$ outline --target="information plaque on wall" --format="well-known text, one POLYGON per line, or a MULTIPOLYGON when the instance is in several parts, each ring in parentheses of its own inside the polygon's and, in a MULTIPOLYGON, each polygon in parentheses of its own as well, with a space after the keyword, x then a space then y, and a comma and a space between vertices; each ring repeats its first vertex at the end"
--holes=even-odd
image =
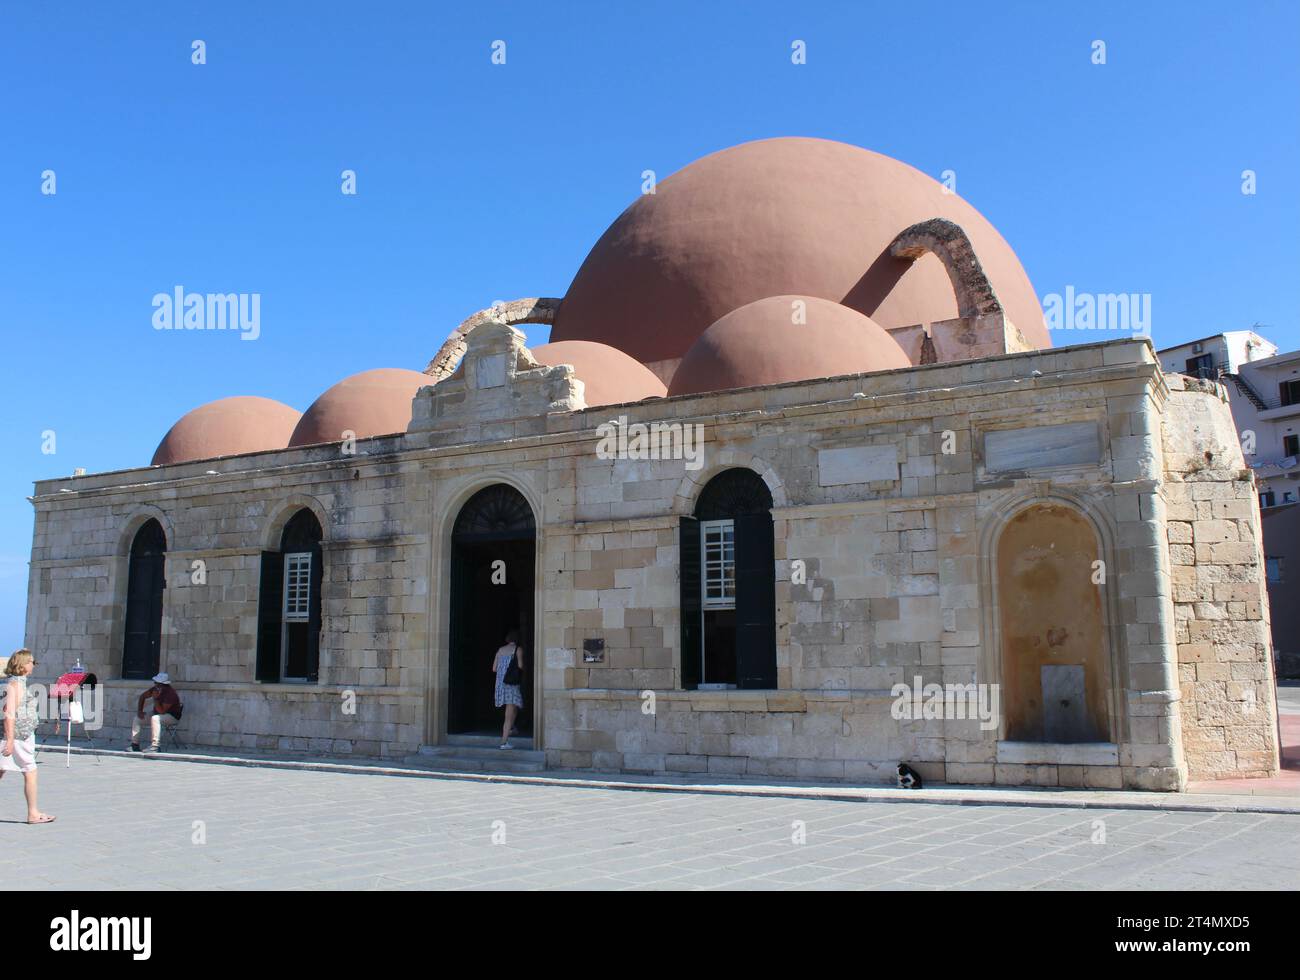
POLYGON ((583 642, 583 662, 588 664, 593 663, 603 663, 605 658, 604 651, 605 642, 603 638, 596 639, 585 639, 583 642))

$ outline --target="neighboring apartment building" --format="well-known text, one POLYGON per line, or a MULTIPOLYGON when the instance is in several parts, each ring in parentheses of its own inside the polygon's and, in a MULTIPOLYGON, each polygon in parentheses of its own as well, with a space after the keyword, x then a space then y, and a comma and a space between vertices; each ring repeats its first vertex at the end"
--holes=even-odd
POLYGON ((1295 638, 1300 635, 1300 605, 1296 601, 1296 586, 1300 579, 1300 505, 1286 504, 1261 510, 1262 528, 1266 552, 1266 579, 1272 613, 1272 633, 1277 665, 1277 676, 1285 678, 1300 679, 1300 645, 1295 638))
POLYGON ((1227 332, 1158 351, 1162 369, 1204 379, 1222 380, 1227 388, 1233 415, 1243 439, 1243 451, 1258 480, 1261 508, 1300 502, 1300 397, 1300 351, 1280 354, 1276 345, 1250 330, 1227 332))
POLYGON ((1158 351, 1162 369, 1224 382, 1247 462, 1256 475, 1262 512, 1268 587, 1274 615, 1272 629, 1280 676, 1300 677, 1300 542, 1300 509, 1292 506, 1300 502, 1300 350, 1279 354, 1277 346, 1251 330, 1231 331, 1158 351))

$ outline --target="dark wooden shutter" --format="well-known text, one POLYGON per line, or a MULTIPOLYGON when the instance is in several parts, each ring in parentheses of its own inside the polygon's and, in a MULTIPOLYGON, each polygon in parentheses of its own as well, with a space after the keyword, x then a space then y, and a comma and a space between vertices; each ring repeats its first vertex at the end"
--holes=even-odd
POLYGON ((776 669, 775 618, 775 575, 773 522, 769 513, 735 517, 737 684, 741 689, 775 689, 777 685, 776 669))
POLYGON ((699 520, 683 516, 679 531, 679 569, 681 632, 680 671, 680 686, 684 689, 694 689, 700 684, 702 652, 702 619, 700 529, 699 520))
POLYGON ((149 649, 150 661, 148 668, 150 678, 161 670, 160 648, 164 593, 166 586, 165 555, 159 554, 150 560, 151 568, 150 573, 152 581, 150 595, 149 629, 150 635, 149 649))
POLYGON ((160 649, 163 590, 165 586, 165 556, 161 554, 132 554, 129 561, 123 668, 122 677, 134 679, 150 678, 158 672, 160 665, 160 649))
POLYGON ((309 616, 306 676, 309 681, 316 682, 319 678, 319 656, 322 625, 322 598, 321 591, 323 583, 323 553, 319 545, 312 549, 310 576, 309 616))
POLYGON ((261 556, 256 662, 256 677, 258 681, 274 683, 280 681, 281 645, 281 630, 284 568, 283 555, 278 552, 263 552, 261 556))

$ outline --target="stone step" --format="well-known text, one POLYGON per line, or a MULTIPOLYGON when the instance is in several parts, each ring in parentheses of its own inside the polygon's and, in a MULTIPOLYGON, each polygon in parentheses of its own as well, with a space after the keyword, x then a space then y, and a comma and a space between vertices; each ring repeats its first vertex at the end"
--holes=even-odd
POLYGON ((515 774, 545 771, 545 753, 532 748, 532 739, 512 739, 512 750, 499 749, 499 737, 485 736, 453 736, 446 744, 421 747, 418 753, 407 759, 408 764, 434 770, 444 769, 449 771, 490 773, 495 772, 515 774))
POLYGON ((452 756, 437 756, 415 755, 407 759, 406 763, 412 767, 434 771, 521 775, 544 773, 546 769, 544 761, 537 761, 516 759, 504 760, 495 760, 475 758, 459 758, 452 756))
MULTIPOLYGON (((449 735, 440 746, 427 746, 422 748, 437 749, 452 747, 477 747, 498 749, 500 742, 500 734, 470 734, 466 735, 449 735)), ((514 736, 510 740, 515 749, 530 750, 534 749, 534 743, 531 737, 514 736)))
POLYGON ((436 747, 422 747, 418 753, 419 757, 429 759, 453 758, 481 760, 510 760, 545 762, 545 752, 516 747, 508 750, 503 750, 496 746, 490 747, 464 747, 438 746, 436 747))

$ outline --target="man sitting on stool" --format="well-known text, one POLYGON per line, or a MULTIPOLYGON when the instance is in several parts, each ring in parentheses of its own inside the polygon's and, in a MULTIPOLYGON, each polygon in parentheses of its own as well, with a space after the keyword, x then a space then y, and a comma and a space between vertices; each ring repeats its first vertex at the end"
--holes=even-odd
POLYGON ((174 688, 170 686, 168 673, 161 672, 152 678, 154 686, 142 693, 138 699, 137 716, 132 720, 131 743, 132 751, 141 751, 139 740, 142 723, 146 717, 145 704, 146 700, 152 700, 153 705, 149 715, 151 734, 151 745, 145 752, 158 752, 160 747, 161 729, 164 724, 171 728, 180 719, 183 707, 178 694, 174 688))

